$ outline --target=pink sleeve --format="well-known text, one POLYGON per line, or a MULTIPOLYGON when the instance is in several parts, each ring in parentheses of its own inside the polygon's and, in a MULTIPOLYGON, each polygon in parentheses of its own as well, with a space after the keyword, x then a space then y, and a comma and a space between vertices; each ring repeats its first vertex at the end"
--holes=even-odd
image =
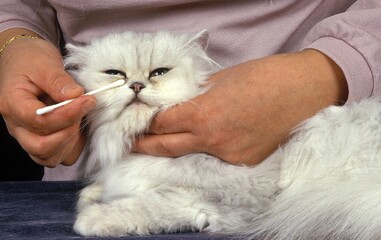
POLYGON ((312 48, 321 51, 332 59, 340 66, 344 73, 348 84, 349 90, 348 103, 372 96, 381 96, 381 1, 363 0, 359 0, 352 5, 346 12, 330 17, 320 22, 311 29, 306 38, 304 44, 304 48, 312 48))
POLYGON ((29 0, 25 1, 19 0, 0 0, 0 32, 8 29, 17 27, 24 28, 31 30, 37 33, 46 39, 58 45, 59 41, 59 29, 57 24, 55 11, 47 1, 35 0, 29 0))

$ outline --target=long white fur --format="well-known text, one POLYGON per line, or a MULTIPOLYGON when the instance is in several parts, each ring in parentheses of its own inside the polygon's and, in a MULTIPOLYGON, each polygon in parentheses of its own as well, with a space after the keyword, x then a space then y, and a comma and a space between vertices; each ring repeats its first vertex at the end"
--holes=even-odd
POLYGON ((252 227, 252 237, 259 236, 271 239, 381 239, 381 142, 381 103, 379 98, 365 100, 348 106, 328 108, 306 122, 296 130, 295 134, 283 149, 280 160, 281 166, 279 186, 280 192, 266 213, 257 217, 254 221, 252 227))
POLYGON ((254 167, 236 166, 225 163, 214 157, 204 154, 192 154, 178 158, 168 158, 129 153, 135 137, 144 132, 155 113, 204 93, 207 76, 215 71, 215 64, 205 54, 206 32, 191 35, 162 32, 149 34, 128 32, 109 35, 86 46, 68 45, 69 55, 65 61, 67 68, 76 67, 71 72, 75 79, 89 91, 115 80, 117 76, 109 76, 103 72, 108 69, 117 69, 126 72, 126 85, 97 95, 99 105, 87 116, 89 139, 87 160, 82 166, 83 174, 91 179, 91 183, 81 191, 77 206, 78 214, 74 227, 75 231, 84 236, 107 236, 138 235, 175 232, 185 230, 227 233, 251 239, 381 239, 381 178, 379 173, 381 162, 381 103, 379 99, 368 99, 348 106, 327 108, 295 129, 289 141, 262 163, 254 167), (134 95, 129 86, 135 80, 147 85, 139 94, 146 104, 128 104, 134 95), (172 68, 169 72, 157 78, 148 79, 149 72, 160 67, 172 68))

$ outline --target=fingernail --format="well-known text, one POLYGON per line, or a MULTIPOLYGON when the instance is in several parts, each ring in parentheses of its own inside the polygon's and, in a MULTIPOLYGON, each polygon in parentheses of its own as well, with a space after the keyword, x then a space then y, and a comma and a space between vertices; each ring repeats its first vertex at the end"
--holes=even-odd
POLYGON ((87 100, 83 103, 82 108, 83 113, 87 114, 85 113, 87 113, 96 106, 96 101, 93 99, 89 99, 87 100))
POLYGON ((76 89, 80 88, 78 85, 74 84, 68 84, 64 86, 61 90, 61 92, 62 94, 66 94, 76 89))

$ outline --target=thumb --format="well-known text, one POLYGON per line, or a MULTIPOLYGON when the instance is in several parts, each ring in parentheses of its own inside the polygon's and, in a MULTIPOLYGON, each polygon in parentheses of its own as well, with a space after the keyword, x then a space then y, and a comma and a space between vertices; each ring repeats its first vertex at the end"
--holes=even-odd
POLYGON ((84 89, 80 85, 76 83, 70 75, 62 69, 60 69, 53 73, 48 73, 49 75, 45 77, 45 81, 42 81, 40 85, 41 89, 45 92, 54 100, 58 102, 63 101, 69 99, 78 97, 84 93, 84 89))
POLYGON ((152 135, 147 135, 140 139, 136 139, 136 141, 132 149, 133 152, 136 152, 150 155, 166 157, 177 157, 196 152, 194 137, 191 133, 178 133, 176 134, 152 135))

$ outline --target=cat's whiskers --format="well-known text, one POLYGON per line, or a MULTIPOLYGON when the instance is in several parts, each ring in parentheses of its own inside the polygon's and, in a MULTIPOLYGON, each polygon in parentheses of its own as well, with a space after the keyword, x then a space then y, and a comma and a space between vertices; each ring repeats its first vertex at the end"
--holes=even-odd
POLYGON ((61 154, 58 162, 56 163, 55 167, 58 167, 63 161, 63 159, 62 159, 65 154, 68 144, 74 136, 84 130, 84 129, 89 123, 90 122, 86 119, 84 119, 81 124, 78 130, 71 135, 66 138, 63 143, 64 144, 64 148, 61 154))

